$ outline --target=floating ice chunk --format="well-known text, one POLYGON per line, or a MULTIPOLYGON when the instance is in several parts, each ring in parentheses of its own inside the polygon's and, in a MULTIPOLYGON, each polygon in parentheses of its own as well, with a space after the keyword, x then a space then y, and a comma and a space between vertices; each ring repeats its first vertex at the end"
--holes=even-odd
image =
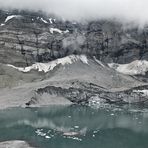
POLYGON ((46 133, 42 132, 44 130, 38 129, 34 132, 39 136, 46 137, 46 133))
POLYGON ((80 141, 81 141, 83 140, 77 137, 75 137, 67 136, 66 138, 75 140, 80 141))
POLYGON ((12 16, 8 16, 5 20, 5 23, 14 18, 20 18, 22 16, 18 15, 10 15, 12 16))
POLYGON ((62 134, 65 136, 75 136, 79 135, 79 132, 66 132, 62 134))
POLYGON ((80 58, 80 59, 83 63, 88 64, 88 60, 86 56, 85 55, 81 55, 80 58))
POLYGON ((45 137, 46 139, 50 139, 52 137, 46 136, 45 137))
POLYGON ((100 130, 96 130, 92 133, 96 134, 96 133, 100 132, 100 130))
POLYGON ((95 137, 94 133, 93 136, 94 137, 95 137))
POLYGON ((82 141, 83 140, 77 137, 72 137, 73 141, 74 140, 82 141))
POLYGON ((39 135, 43 137, 46 136, 46 133, 40 133, 39 135))

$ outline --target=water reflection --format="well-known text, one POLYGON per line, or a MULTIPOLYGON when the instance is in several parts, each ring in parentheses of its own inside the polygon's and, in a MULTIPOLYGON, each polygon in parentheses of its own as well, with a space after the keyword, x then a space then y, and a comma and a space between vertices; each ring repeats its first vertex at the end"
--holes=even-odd
MULTIPOLYGON (((120 144, 120 148, 125 147, 125 143, 126 139, 124 141, 122 144, 122 138, 127 138, 128 135, 127 142, 130 135, 132 135, 134 142, 139 136, 143 139, 139 139, 140 144, 144 141, 144 146, 148 147, 148 142, 145 141, 148 134, 148 111, 146 110, 141 111, 120 109, 94 109, 89 107, 83 106, 51 106, 47 108, 21 109, 14 109, 4 110, 0 112, 0 141, 7 140, 13 140, 17 139, 30 141, 36 143, 42 147, 54 146, 60 138, 63 144, 65 139, 81 141, 83 144, 76 145, 77 147, 81 146, 81 148, 84 146, 89 148, 96 143, 104 148, 108 146, 105 142, 103 146, 103 142, 107 140, 109 137, 108 142, 116 143, 116 145, 120 144), (48 139, 53 140, 46 143, 43 139, 48 139), (121 141, 116 141, 119 136, 121 141), (38 138, 38 142, 36 141, 38 138), (101 141, 97 140, 101 139, 101 141)), ((66 144, 64 148, 68 147, 66 144)))

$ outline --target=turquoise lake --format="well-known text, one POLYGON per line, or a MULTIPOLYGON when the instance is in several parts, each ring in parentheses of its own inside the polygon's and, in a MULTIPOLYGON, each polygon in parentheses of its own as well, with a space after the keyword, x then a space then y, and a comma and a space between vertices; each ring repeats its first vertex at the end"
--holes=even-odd
POLYGON ((9 109, 0 111, 0 141, 17 140, 24 140, 28 142, 32 146, 39 148, 148 148, 148 110, 143 108, 111 108, 101 109, 93 108, 85 106, 80 106, 75 105, 71 106, 52 106, 41 108, 25 108, 27 109, 19 108, 9 109))

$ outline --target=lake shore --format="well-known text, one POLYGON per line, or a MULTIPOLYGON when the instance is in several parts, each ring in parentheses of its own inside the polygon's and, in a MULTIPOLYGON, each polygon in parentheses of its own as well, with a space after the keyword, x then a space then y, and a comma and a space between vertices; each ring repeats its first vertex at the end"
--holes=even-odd
POLYGON ((30 146, 27 142, 18 140, 14 140, 16 141, 10 141, 0 142, 0 148, 34 148, 30 146))

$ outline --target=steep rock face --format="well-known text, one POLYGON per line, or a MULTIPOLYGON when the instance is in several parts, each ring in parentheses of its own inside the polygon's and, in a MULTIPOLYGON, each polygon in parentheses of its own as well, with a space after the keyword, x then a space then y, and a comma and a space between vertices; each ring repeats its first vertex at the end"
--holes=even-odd
POLYGON ((148 69, 147 61, 143 62, 142 60, 148 60, 148 28, 146 27, 142 29, 134 28, 127 28, 119 23, 114 21, 101 20, 82 23, 66 21, 53 15, 48 15, 41 12, 17 11, 1 11, 0 12, 0 92, 0 100, 1 108, 21 106, 44 105, 55 103, 70 104, 68 103, 90 104, 95 102, 112 103, 148 103, 147 97, 148 95, 148 84, 138 80, 148 81, 147 77, 141 78, 140 76, 135 79, 135 76, 128 76, 136 70, 136 74, 147 74, 148 69), (134 61, 137 60, 136 64, 126 64, 134 61), (146 68, 143 69, 139 63, 145 63, 141 65, 146 68), (128 71, 125 76, 125 69, 128 71), (137 68, 137 62, 139 66, 137 68))
MULTIPOLYGON (((44 88, 38 89, 36 93, 37 93, 38 97, 32 97, 30 101, 25 104, 29 106, 34 105, 35 105, 41 100, 42 100, 45 95, 45 94, 51 97, 53 95, 57 95, 58 97, 62 97, 61 96, 69 100, 74 103, 87 105, 93 103, 98 103, 102 104, 106 103, 113 104, 130 104, 128 103, 137 104, 147 104, 148 102, 148 97, 147 99, 148 92, 146 89, 146 95, 145 92, 142 90, 138 90, 143 88, 141 87, 133 88, 129 90, 119 91, 115 92, 111 92, 97 88, 94 87, 93 84, 91 84, 84 88, 78 88, 70 87, 69 89, 65 89, 61 87, 59 87, 49 86, 44 88)), ((147 86, 144 86, 144 88, 147 88, 147 86)))
POLYGON ((91 57, 94 56, 102 61, 108 63, 112 62, 117 63, 128 63, 134 61, 132 60, 148 59, 148 28, 146 27, 141 30, 137 29, 139 28, 125 29, 124 26, 117 22, 109 21, 102 20, 83 23, 64 21, 61 19, 54 16, 50 16, 46 15, 41 12, 16 11, 2 11, 1 9, 0 14, 0 63, 12 64, 16 66, 27 66, 32 64, 36 62, 46 62, 72 54, 85 54, 91 57))

